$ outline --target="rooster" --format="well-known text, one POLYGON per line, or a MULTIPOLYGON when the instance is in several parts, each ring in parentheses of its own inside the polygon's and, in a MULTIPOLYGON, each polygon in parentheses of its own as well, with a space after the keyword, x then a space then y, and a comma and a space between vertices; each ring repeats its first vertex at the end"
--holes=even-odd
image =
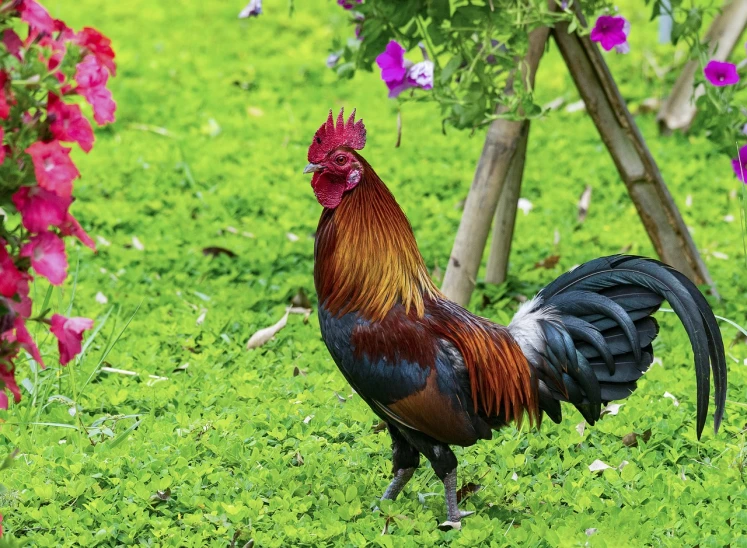
POLYGON ((685 327, 693 349, 697 386, 697 434, 700 439, 708 411, 711 370, 715 389, 714 431, 719 431, 726 398, 726 368, 723 344, 715 317, 702 294, 681 272, 653 259, 621 255, 594 259, 559 277, 521 307, 507 327, 475 315, 443 296, 431 280, 407 217, 372 167, 358 152, 367 142, 363 120, 355 121, 355 111, 346 121, 341 110, 335 123, 332 111, 313 137, 304 174, 313 173, 311 187, 323 209, 316 234, 314 279, 319 301, 318 313, 322 337, 335 363, 357 393, 386 424, 392 441, 393 478, 381 498, 395 499, 417 469, 422 453, 444 485, 447 517, 443 528, 460 528, 464 515, 457 506, 457 459, 449 446, 470 446, 508 424, 526 421, 538 426, 545 414, 556 423, 562 422, 561 401, 575 406, 591 426, 599 419, 603 403, 628 397, 653 360, 652 342, 660 329, 652 315, 666 299, 685 327))

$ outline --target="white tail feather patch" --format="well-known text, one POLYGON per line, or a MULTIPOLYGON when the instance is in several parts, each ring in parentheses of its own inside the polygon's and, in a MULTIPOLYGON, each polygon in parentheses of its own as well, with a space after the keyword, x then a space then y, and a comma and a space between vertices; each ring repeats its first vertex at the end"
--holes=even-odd
POLYGON ((519 309, 508 326, 508 330, 530 362, 536 363, 536 361, 545 350, 546 344, 543 330, 539 322, 561 322, 554 308, 548 306, 542 307, 542 298, 538 295, 521 305, 519 309))

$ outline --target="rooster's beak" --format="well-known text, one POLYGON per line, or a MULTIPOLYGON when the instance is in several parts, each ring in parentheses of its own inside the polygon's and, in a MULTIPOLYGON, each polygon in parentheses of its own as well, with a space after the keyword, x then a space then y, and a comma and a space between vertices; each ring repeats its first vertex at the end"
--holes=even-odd
POLYGON ((303 174, 314 173, 322 171, 324 168, 323 166, 319 164, 310 163, 303 169, 303 174))

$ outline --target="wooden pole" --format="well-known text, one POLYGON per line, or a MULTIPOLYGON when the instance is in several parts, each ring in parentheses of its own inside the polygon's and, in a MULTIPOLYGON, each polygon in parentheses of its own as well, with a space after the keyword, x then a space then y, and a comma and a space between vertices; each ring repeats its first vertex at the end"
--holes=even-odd
POLYGON ((503 283, 506 279, 517 210, 517 204, 519 199, 525 161, 530 122, 526 119, 522 125, 519 142, 510 163, 503 188, 499 198, 493 223, 493 233, 486 271, 485 282, 497 284, 503 283))
MULTIPOLYGON (((512 158, 519 145, 524 121, 497 119, 490 126, 467 199, 444 278, 442 291, 450 299, 464 306, 468 304, 474 286, 493 217, 503 188, 512 158)), ((533 86, 538 65, 548 39, 549 30, 546 26, 533 30, 529 35, 529 47, 522 66, 522 76, 533 86)))
POLYGON ((712 280, 696 248, 691 236, 633 119, 598 48, 587 38, 568 32, 568 23, 558 23, 553 31, 553 35, 566 64, 585 103, 586 107, 615 163, 657 252, 663 261, 678 269, 696 283, 712 285, 712 280))
MULTIPOLYGON (((674 130, 689 128, 696 113, 695 101, 705 92, 702 85, 694 89, 694 81, 696 72, 699 68, 699 61, 695 59, 687 62, 673 87, 670 95, 663 104, 657 116, 660 132, 669 133, 674 130)), ((710 58, 720 61, 725 61, 737 44, 740 36, 747 25, 747 0, 734 0, 723 6, 721 13, 714 19, 705 36, 705 41, 709 44, 710 58)))

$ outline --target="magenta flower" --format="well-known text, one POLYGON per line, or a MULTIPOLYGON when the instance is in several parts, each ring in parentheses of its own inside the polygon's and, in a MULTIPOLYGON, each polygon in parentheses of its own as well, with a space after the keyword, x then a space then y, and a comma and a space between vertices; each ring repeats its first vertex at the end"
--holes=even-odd
POLYGON ((19 271, 6 249, 6 242, 0 239, 0 295, 10 298, 16 295, 18 288, 24 277, 21 271, 19 271))
MULTIPOLYGON (((15 380, 15 366, 9 362, 0 362, 0 382, 4 383, 6 389, 10 390, 14 397, 14 402, 19 403, 21 399, 21 396, 19 388, 15 380)), ((7 409, 8 401, 6 396, 3 401, 0 401, 0 404, 4 404, 4 409, 7 409)))
POLYGON ((733 170, 737 178, 743 183, 747 184, 747 145, 743 145, 738 152, 738 157, 732 159, 732 164, 733 170))
POLYGON ((31 317, 32 307, 32 302, 29 296, 29 281, 33 278, 27 273, 21 273, 21 277, 16 286, 17 290, 16 297, 21 299, 17 301, 13 299, 9 301, 11 307, 15 313, 25 318, 31 317))
POLYGON ((31 265, 38 274, 48 279, 51 284, 56 285, 61 285, 66 278, 68 265, 65 253, 65 247, 63 241, 55 234, 51 232, 42 232, 32 238, 21 250, 21 256, 31 258, 31 265))
POLYGON ((630 31, 630 26, 628 21, 622 16, 616 16, 602 15, 597 20, 590 36, 591 40, 595 42, 599 42, 606 51, 610 51, 614 48, 620 53, 626 53, 630 50, 627 44, 627 37, 630 31))
POLYGON ((82 114, 80 106, 73 104, 66 104, 55 95, 50 93, 48 101, 48 118, 53 121, 50 125, 50 131, 58 140, 68 142, 77 142, 85 152, 89 152, 93 146, 94 136, 90 122, 82 114))
POLYGON ((262 0, 251 0, 241 11, 238 16, 240 18, 245 18, 254 17, 258 16, 262 14, 262 0))
POLYGON ((381 76, 389 90, 389 97, 394 98, 407 89, 417 87, 428 90, 433 88, 433 63, 427 59, 419 63, 415 64, 404 58, 405 49, 393 39, 387 45, 385 51, 376 57, 376 63, 381 69, 381 76))
POLYGON ((71 149, 61 146, 57 140, 48 143, 36 142, 24 151, 31 155, 38 185, 62 197, 70 197, 72 190, 72 181, 80 175, 69 156, 71 149))
POLYGON ((68 318, 55 313, 51 318, 51 332, 55 335, 58 340, 58 347, 60 355, 60 364, 65 365, 81 352, 81 347, 82 335, 85 330, 91 329, 93 325, 93 321, 87 318, 77 317, 68 318))
POLYGON ((21 215, 23 226, 30 232, 37 233, 46 231, 49 226, 58 227, 66 221, 67 211, 72 201, 70 197, 62 197, 41 187, 32 187, 26 186, 19 189, 12 197, 13 203, 21 215))
POLYGON ((11 29, 7 29, 3 32, 2 41, 9 53, 21 61, 23 57, 22 52, 23 43, 17 33, 11 29))
POLYGON ((7 73, 0 71, 0 119, 7 119, 9 115, 10 111, 10 106, 6 92, 6 86, 8 78, 7 73))
POLYGON ((739 77, 736 66, 732 63, 710 60, 704 69, 704 75, 711 84, 717 87, 721 87, 735 84, 739 82, 739 77))
POLYGON ((336 2, 346 10, 349 10, 355 7, 355 3, 360 4, 364 1, 362 0, 339 0, 336 2))
POLYGON ((94 119, 100 126, 115 120, 114 114, 116 105, 112 98, 112 94, 106 87, 109 75, 105 67, 100 64, 94 55, 87 55, 83 61, 76 66, 75 80, 78 85, 76 91, 85 98, 92 107, 94 112, 94 119))
POLYGON ((30 25, 33 30, 48 33, 53 33, 55 26, 54 21, 45 8, 34 0, 22 0, 21 4, 18 8, 22 20, 30 25))
POLYGON ((114 62, 115 54, 111 46, 111 40, 95 29, 88 27, 84 27, 82 31, 74 35, 73 42, 86 49, 94 56, 100 65, 104 67, 110 72, 113 77, 116 73, 116 66, 114 62))
POLYGON ((96 251, 96 247, 95 243, 92 239, 81 226, 77 219, 72 214, 68 213, 63 224, 59 227, 61 235, 68 236, 74 236, 82 243, 94 251, 96 251))
POLYGON ((377 65, 381 68, 381 77, 387 85, 387 87, 391 90, 399 86, 405 81, 408 69, 411 63, 404 59, 405 50, 398 42, 391 40, 387 45, 384 52, 377 56, 376 61, 377 65))
POLYGON ((17 316, 14 323, 15 333, 14 340, 19 343, 21 347, 25 349, 42 368, 46 368, 38 348, 26 327, 24 318, 17 316))

